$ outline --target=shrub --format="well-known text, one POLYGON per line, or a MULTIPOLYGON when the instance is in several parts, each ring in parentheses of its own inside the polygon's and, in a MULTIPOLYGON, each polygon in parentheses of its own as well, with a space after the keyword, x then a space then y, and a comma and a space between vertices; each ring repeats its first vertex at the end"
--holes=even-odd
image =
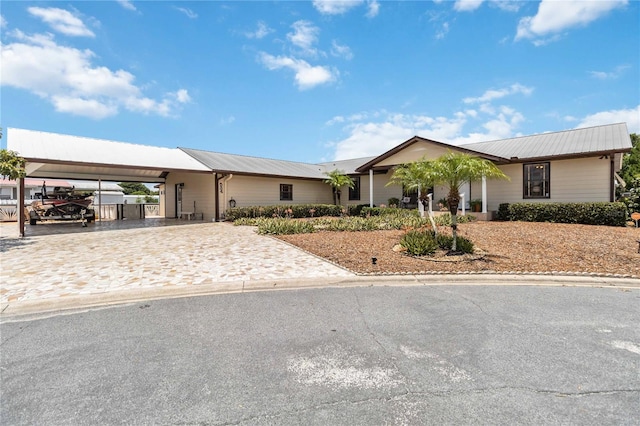
POLYGON ((438 246, 435 240, 434 235, 431 231, 421 230, 410 230, 401 238, 400 245, 406 249, 407 253, 416 256, 432 255, 436 250, 438 246))
MULTIPOLYGON (((434 220, 437 226, 451 226, 451 213, 444 213, 446 214, 441 214, 434 217, 434 220)), ((468 223, 477 219, 474 215, 457 215, 457 223, 468 223)))
MULTIPOLYGON (((456 245, 457 251, 464 253, 469 253, 469 254, 474 252, 474 244, 468 239, 464 237, 458 236, 456 245)), ((441 249, 446 250, 451 250, 453 246, 453 236, 443 234, 439 233, 435 238, 436 242, 441 249)))
POLYGON ((517 221, 567 223, 595 225, 625 226, 626 222, 626 207, 623 203, 597 202, 590 203, 513 203, 508 206, 508 214, 509 220, 517 221))
POLYGON ((496 218, 499 221, 508 221, 512 219, 510 219, 509 208, 509 203, 501 203, 499 206, 496 218))
POLYGON ((285 219, 266 219, 258 223, 258 234, 283 235, 306 233, 313 233, 315 229, 312 223, 307 221, 297 221, 285 219))
POLYGON ((295 218, 301 218, 327 216, 332 216, 339 217, 342 213, 342 206, 323 204, 298 204, 296 205, 287 205, 255 206, 232 208, 226 211, 226 219, 232 221, 240 218, 275 217, 284 217, 289 216, 295 218), (287 213, 288 209, 292 212, 287 213))
POLYGON ((398 207, 400 203, 400 199, 396 197, 392 197, 388 199, 388 206, 391 207, 393 206, 398 207))
POLYGON ((363 208, 368 208, 370 204, 358 204, 356 205, 348 205, 347 207, 348 215, 353 216, 360 216, 363 208))

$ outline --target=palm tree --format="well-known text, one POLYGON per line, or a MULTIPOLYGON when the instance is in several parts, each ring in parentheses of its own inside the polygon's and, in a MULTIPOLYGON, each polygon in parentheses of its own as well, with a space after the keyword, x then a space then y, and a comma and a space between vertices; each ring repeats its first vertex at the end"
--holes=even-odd
POLYGON ((396 185, 401 185, 408 190, 418 190, 420 200, 426 208, 426 202, 427 198, 426 189, 432 187, 431 176, 428 175, 425 165, 427 164, 426 160, 419 161, 397 165, 389 181, 385 186, 396 185))
POLYGON ((488 160, 475 156, 464 153, 450 152, 441 156, 434 160, 426 161, 423 166, 428 180, 432 182, 436 185, 443 185, 448 187, 447 203, 451 214, 451 225, 453 237, 452 252, 457 252, 457 212, 460 199, 459 193, 460 187, 463 183, 477 181, 483 178, 509 180, 509 177, 502 172, 495 164, 488 160))
POLYGON ((323 181, 332 187, 333 191, 333 200, 335 205, 340 205, 340 198, 341 192, 340 187, 346 186, 352 189, 356 186, 352 178, 345 174, 341 171, 336 169, 330 172, 324 172, 329 177, 323 181))

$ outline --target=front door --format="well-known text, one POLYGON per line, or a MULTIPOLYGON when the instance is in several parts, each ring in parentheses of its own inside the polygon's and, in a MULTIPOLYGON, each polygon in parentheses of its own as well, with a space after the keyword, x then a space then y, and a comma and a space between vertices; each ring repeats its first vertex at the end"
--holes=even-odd
POLYGON ((176 200, 176 218, 180 218, 182 214, 182 192, 184 184, 180 183, 175 185, 176 200))

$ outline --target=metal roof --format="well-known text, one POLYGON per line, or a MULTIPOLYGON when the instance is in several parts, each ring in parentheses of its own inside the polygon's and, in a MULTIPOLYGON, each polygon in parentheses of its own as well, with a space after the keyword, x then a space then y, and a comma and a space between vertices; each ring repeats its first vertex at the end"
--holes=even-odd
POLYGON ((29 177, 38 177, 80 179, 99 179, 117 181, 163 182, 167 173, 171 171, 212 172, 208 168, 178 149, 135 144, 21 129, 9 128, 7 132, 7 148, 14 151, 27 160, 27 173, 29 177))
POLYGON ((627 151, 632 147, 630 138, 626 123, 615 124, 532 135, 507 139, 461 145, 459 146, 467 149, 512 160, 555 157, 570 157, 590 154, 627 151))
POLYGON ((355 170, 362 165, 365 164, 374 159, 378 157, 374 156, 371 156, 369 157, 365 157, 353 159, 346 160, 342 160, 330 162, 319 163, 320 166, 324 167, 327 172, 335 170, 339 170, 346 174, 354 174, 359 173, 355 170))
POLYGON ((325 169, 322 165, 271 159, 206 151, 187 148, 179 148, 214 171, 224 173, 232 173, 252 175, 322 179, 326 178, 325 169))

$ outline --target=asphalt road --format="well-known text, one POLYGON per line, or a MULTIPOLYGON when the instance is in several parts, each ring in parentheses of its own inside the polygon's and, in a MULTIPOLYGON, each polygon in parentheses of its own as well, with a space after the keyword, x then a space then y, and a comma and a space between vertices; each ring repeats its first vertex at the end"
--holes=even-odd
POLYGON ((307 424, 329 425, 430 424, 640 424, 640 289, 483 286, 415 286, 411 287, 369 287, 258 292, 155 301, 27 320, 10 319, 1 323, 1 378, 0 423, 4 425, 111 424, 307 424))

